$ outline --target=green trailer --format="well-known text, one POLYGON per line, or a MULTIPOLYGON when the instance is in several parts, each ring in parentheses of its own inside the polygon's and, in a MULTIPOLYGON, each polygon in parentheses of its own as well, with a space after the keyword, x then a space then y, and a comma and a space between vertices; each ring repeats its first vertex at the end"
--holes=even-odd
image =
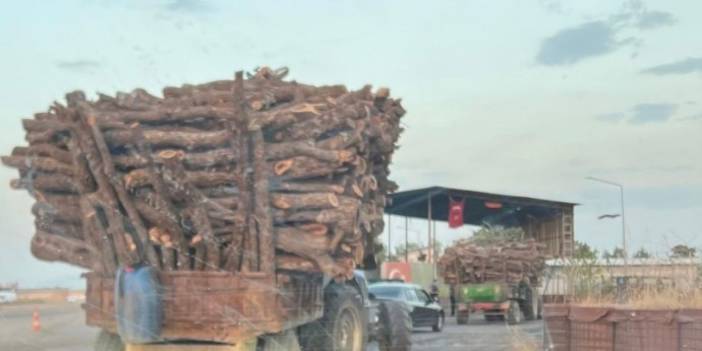
POLYGON ((457 325, 467 324, 470 314, 481 311, 487 321, 505 320, 510 324, 519 324, 523 319, 532 320, 541 317, 541 307, 536 287, 524 281, 514 284, 510 284, 502 282, 492 282, 456 285, 454 289, 456 295, 457 313, 457 325))

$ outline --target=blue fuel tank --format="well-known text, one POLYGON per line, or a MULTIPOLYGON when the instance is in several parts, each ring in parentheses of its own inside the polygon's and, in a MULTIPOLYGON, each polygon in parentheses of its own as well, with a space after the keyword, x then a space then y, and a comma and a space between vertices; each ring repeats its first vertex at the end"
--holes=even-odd
POLYGON ((133 268, 120 268, 117 273, 115 281, 115 309, 118 333, 125 343, 147 343, 160 341, 161 330, 163 321, 162 290, 156 271, 152 267, 145 266, 133 268))

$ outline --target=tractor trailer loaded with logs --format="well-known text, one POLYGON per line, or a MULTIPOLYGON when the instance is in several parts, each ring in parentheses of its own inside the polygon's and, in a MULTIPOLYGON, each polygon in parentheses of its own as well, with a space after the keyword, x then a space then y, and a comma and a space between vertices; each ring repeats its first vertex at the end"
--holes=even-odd
POLYGON ((49 110, 23 121, 28 146, 17 146, 2 163, 19 171, 19 178, 11 182, 11 187, 26 189, 34 199, 35 232, 30 246, 34 256, 42 260, 61 261, 87 269, 87 323, 104 329, 97 346, 101 350, 119 350, 121 339, 132 344, 187 340, 224 343, 246 349, 254 339, 269 345, 300 345, 305 349, 336 349, 361 350, 366 340, 362 293, 354 281, 354 269, 374 254, 376 237, 382 232, 386 196, 398 187, 389 178, 389 165, 401 130, 400 119, 406 112, 386 88, 351 91, 340 85, 318 87, 284 80, 287 69, 274 70, 264 67, 246 77, 239 71, 234 79, 163 89, 162 99, 141 89, 112 96, 101 94, 92 102, 80 90, 66 95, 66 104, 54 103, 49 110), (133 316, 134 305, 150 313, 133 316))

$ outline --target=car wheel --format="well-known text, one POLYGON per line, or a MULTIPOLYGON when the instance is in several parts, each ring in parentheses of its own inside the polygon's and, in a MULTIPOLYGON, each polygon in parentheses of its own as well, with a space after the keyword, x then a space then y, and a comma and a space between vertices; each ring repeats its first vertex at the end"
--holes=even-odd
POLYGON ((432 330, 435 332, 441 332, 443 328, 444 324, 444 317, 443 313, 440 313, 435 324, 432 326, 432 330))
POLYGON ((110 333, 104 330, 101 330, 96 340, 94 347, 94 351, 124 351, 125 347, 121 339, 118 335, 110 333))
POLYGON ((411 350, 411 342, 412 322, 408 311, 401 303, 394 301, 382 301, 379 305, 380 331, 379 344, 380 351, 407 351, 411 350))

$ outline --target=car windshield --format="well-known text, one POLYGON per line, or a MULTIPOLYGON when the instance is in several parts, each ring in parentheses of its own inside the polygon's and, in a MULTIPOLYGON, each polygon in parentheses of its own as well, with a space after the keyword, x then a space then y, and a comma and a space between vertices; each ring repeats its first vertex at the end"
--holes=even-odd
POLYGON ((402 290, 400 287, 382 286, 378 286, 374 287, 369 287, 369 291, 377 297, 381 298, 396 299, 400 299, 402 290))

